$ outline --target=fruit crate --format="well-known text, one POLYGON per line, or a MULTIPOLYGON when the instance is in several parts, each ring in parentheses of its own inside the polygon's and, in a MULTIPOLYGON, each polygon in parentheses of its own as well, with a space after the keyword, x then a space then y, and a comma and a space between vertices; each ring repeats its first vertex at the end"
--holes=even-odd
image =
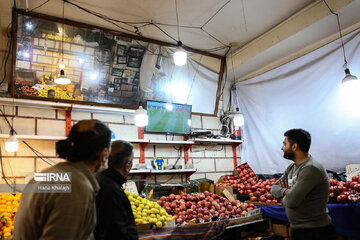
POLYGON ((232 185, 228 185, 223 178, 225 176, 221 176, 218 180, 216 184, 215 183, 214 193, 220 196, 224 196, 223 192, 226 188, 232 196, 234 194, 233 190, 233 186, 232 185))
POLYGON ((257 182, 259 178, 258 177, 252 169, 248 163, 244 163, 236 167, 233 171, 234 175, 238 175, 240 179, 241 179, 244 184, 249 183, 252 181, 253 181, 257 182))
POLYGON ((238 218, 233 218, 229 219, 227 226, 231 226, 240 224, 256 220, 264 218, 262 217, 264 216, 260 213, 260 209, 255 209, 254 211, 248 212, 246 216, 238 218))
POLYGON ((147 195, 149 200, 154 199, 160 199, 161 196, 167 196, 171 194, 171 193, 175 193, 177 194, 183 192, 185 192, 185 186, 182 184, 166 184, 165 186, 160 184, 147 184, 145 187, 144 191, 146 195, 147 195), (152 194, 150 198, 149 195, 149 194, 152 190, 152 194))
POLYGON ((253 205, 260 206, 283 206, 283 203, 272 203, 260 202, 246 201, 244 202, 255 204, 253 205))
POLYGON ((186 188, 186 193, 198 193, 206 191, 213 192, 214 192, 214 181, 209 179, 204 178, 200 178, 202 179, 191 180, 183 184, 186 188))

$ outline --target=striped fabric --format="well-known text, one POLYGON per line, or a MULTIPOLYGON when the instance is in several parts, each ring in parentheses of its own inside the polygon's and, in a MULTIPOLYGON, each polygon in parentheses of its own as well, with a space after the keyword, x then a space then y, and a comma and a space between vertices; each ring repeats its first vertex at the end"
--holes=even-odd
POLYGON ((212 222, 196 224, 179 226, 175 227, 171 227, 153 230, 141 231, 139 233, 139 240, 156 240, 160 239, 183 240, 188 240, 192 239, 201 240, 207 240, 216 239, 223 234, 226 228, 226 223, 224 222, 215 221, 212 222))

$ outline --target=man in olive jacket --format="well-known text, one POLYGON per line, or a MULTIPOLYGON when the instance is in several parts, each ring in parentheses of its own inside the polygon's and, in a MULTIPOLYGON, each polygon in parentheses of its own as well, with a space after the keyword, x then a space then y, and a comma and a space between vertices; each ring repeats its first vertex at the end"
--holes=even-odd
POLYGON ((97 216, 97 225, 94 234, 96 240, 124 239, 129 240, 138 239, 137 227, 136 226, 130 203, 122 187, 123 184, 126 183, 126 177, 129 173, 132 166, 133 154, 133 147, 130 143, 123 141, 116 141, 112 143, 108 164, 109 164, 109 168, 99 173, 97 177, 100 186, 100 190, 97 196, 96 202, 97 216))
POLYGON ((291 225, 291 240, 336 240, 336 233, 328 214, 327 203, 329 192, 329 184, 328 177, 325 170, 322 165, 315 160, 308 152, 311 144, 311 137, 309 133, 302 129, 291 129, 284 133, 285 137, 282 149, 285 158, 294 161, 289 165, 284 174, 272 187, 271 193, 278 198, 283 198, 283 202, 286 208, 286 213, 291 225))

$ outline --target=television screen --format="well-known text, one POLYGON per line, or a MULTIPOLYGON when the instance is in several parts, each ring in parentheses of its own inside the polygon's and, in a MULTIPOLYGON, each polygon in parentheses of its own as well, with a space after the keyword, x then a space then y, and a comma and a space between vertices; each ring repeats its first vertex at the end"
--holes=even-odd
POLYGON ((192 106, 190 105, 152 101, 147 101, 147 109, 149 120, 148 124, 145 128, 145 132, 152 133, 161 133, 184 134, 190 134, 191 128, 191 114, 192 106))

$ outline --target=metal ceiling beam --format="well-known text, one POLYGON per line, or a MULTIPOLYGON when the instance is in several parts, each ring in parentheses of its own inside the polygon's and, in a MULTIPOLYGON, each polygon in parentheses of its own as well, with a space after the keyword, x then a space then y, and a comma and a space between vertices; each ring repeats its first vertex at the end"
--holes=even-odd
MULTIPOLYGON (((228 63, 228 70, 235 68, 241 64, 245 62, 269 48, 275 45, 297 33, 318 21, 322 19, 331 14, 329 10, 323 1, 324 0, 317 0, 307 6, 290 17, 271 29, 255 39, 231 53, 227 58, 227 62, 233 62, 233 65, 228 63)), ((335 12, 344 7, 355 0, 326 0, 331 9, 335 12)))

